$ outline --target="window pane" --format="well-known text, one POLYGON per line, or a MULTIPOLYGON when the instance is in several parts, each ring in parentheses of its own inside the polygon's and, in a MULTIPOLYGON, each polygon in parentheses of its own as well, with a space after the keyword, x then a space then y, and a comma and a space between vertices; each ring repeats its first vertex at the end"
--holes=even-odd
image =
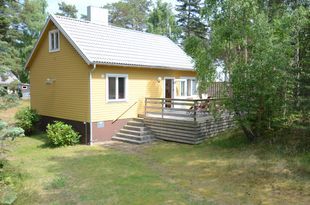
POLYGON ((108 80, 109 81, 108 84, 109 88, 108 89, 109 95, 109 99, 116 99, 116 78, 114 77, 109 77, 108 80))
POLYGON ((191 80, 189 79, 187 79, 187 96, 191 96, 192 95, 191 90, 191 80))
POLYGON ((57 31, 55 34, 55 49, 58 49, 59 48, 59 44, 58 39, 59 41, 58 37, 59 33, 57 31))
POLYGON ((181 81, 180 84, 180 96, 185 96, 185 81, 181 81))
POLYGON ((192 95, 197 95, 197 84, 196 80, 192 80, 192 95))
POLYGON ((125 78, 123 77, 119 77, 118 80, 118 95, 119 99, 125 99, 125 78))
POLYGON ((54 33, 52 33, 50 34, 50 38, 51 44, 50 42, 51 47, 51 51, 52 50, 56 49, 54 47, 54 33))

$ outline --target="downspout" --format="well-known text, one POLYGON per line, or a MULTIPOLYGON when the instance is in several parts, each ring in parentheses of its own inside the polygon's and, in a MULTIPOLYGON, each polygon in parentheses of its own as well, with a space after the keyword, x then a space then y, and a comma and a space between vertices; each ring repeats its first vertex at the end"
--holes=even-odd
POLYGON ((92 74, 93 72, 96 68, 96 64, 93 64, 93 68, 91 69, 89 74, 90 92, 90 116, 89 114, 90 118, 89 116, 90 130, 90 140, 89 144, 92 145, 93 141, 93 137, 92 136, 93 132, 91 131, 93 131, 92 126, 92 74))

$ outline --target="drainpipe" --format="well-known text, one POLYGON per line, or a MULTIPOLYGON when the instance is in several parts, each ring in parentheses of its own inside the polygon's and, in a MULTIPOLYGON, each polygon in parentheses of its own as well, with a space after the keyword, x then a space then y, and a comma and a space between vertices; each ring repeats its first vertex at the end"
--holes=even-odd
POLYGON ((93 68, 90 71, 89 75, 90 91, 90 116, 89 120, 90 126, 90 144, 91 146, 93 142, 93 138, 92 136, 93 132, 91 131, 93 131, 92 126, 92 74, 93 72, 96 68, 96 64, 93 64, 93 68))

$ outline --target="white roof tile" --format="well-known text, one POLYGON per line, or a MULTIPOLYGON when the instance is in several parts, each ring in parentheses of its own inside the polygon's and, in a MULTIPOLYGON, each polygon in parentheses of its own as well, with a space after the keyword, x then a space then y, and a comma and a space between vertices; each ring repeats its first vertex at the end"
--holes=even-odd
POLYGON ((193 66, 192 59, 178 46, 168 38, 164 36, 158 35, 137 31, 116 27, 102 25, 80 20, 59 16, 52 15, 50 18, 68 39, 82 56, 90 64, 107 64, 128 65, 144 67, 174 69, 189 70, 193 70, 193 66))

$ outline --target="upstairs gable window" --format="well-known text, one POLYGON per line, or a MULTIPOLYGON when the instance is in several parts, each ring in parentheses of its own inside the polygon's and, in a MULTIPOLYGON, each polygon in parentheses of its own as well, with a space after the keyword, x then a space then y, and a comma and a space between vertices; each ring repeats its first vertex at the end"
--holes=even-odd
POLYGON ((49 32, 49 52, 55 52, 60 50, 59 39, 59 30, 53 30, 49 32))

